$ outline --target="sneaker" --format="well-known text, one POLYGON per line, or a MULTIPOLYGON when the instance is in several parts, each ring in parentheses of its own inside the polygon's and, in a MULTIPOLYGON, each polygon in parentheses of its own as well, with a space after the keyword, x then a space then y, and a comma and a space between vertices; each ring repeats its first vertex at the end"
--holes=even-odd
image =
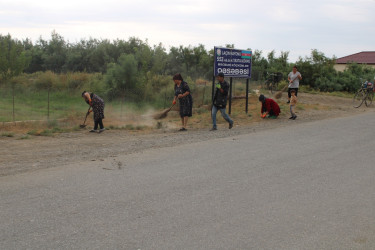
POLYGON ((298 116, 295 116, 291 119, 295 120, 297 117, 298 116))
POLYGON ((288 119, 293 119, 294 116, 292 116, 288 119))
POLYGON ((98 131, 94 129, 93 129, 88 132, 94 132, 94 133, 98 131))
POLYGON ((99 133, 101 133, 105 131, 107 129, 103 128, 99 130, 99 133))
POLYGON ((233 122, 229 124, 229 128, 230 130, 233 126, 233 122))
POLYGON ((218 128, 214 127, 209 130, 211 131, 216 131, 217 129, 218 128))
POLYGON ((187 131, 187 129, 186 128, 182 128, 178 131, 187 131))

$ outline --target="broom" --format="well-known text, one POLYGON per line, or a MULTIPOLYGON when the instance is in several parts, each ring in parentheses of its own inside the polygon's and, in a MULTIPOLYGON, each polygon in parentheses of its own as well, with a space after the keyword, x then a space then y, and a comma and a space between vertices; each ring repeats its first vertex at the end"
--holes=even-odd
POLYGON ((293 82, 296 78, 298 77, 295 78, 287 85, 281 90, 275 94, 274 98, 276 99, 280 99, 282 96, 282 91, 283 93, 286 89, 287 88, 288 88, 292 81, 293 82))
POLYGON ((162 119, 166 117, 167 117, 169 111, 171 111, 171 110, 174 106, 176 104, 173 104, 170 108, 166 109, 162 112, 158 114, 156 114, 152 117, 157 120, 162 119))
POLYGON ((284 88, 275 94, 274 98, 279 99, 282 97, 282 92, 283 92, 287 89, 289 85, 286 85, 284 88))

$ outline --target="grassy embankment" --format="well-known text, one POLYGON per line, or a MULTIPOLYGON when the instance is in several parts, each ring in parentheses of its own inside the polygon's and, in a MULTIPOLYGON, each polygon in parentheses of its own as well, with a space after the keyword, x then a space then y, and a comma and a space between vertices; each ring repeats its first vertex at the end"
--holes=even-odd
MULTIPOLYGON (((19 79, 15 88, 3 86, 0 90, 0 128, 2 137, 14 137, 14 133, 24 133, 22 139, 27 139, 31 136, 42 135, 50 136, 58 133, 79 130, 79 126, 83 121, 88 107, 80 96, 82 89, 103 89, 92 83, 91 75, 81 73, 59 76, 49 72, 41 75, 24 76, 19 79), (39 87, 47 81, 51 83, 51 90, 39 87), (13 110, 13 92, 14 94, 14 113, 13 110), (13 119, 21 122, 13 123, 13 119)), ((164 128, 169 124, 175 124, 178 128, 180 120, 176 112, 172 112, 165 120, 155 121, 151 116, 170 104, 172 98, 161 94, 157 105, 148 103, 131 103, 118 100, 106 101, 105 113, 106 117, 104 121, 106 127, 110 129, 123 129, 135 131, 147 131, 164 128)), ((205 128, 211 126, 211 117, 208 106, 211 96, 211 85, 208 80, 204 86, 201 80, 190 84, 193 90, 194 106, 194 114, 189 123, 192 128, 205 128)), ((260 105, 253 89, 259 89, 263 93, 270 96, 268 92, 261 90, 259 84, 253 83, 249 85, 252 92, 249 99, 249 112, 245 114, 245 99, 234 99, 232 105, 232 112, 231 117, 236 120, 237 126, 260 120, 259 113, 260 105)), ((235 81, 233 88, 233 96, 245 96, 246 88, 244 82, 235 81)), ((300 90, 304 92, 345 97, 352 97, 347 93, 322 93, 303 86, 300 90)), ((320 109, 319 105, 309 105, 299 104, 297 109, 301 110, 310 109, 320 109)), ((288 105, 283 101, 279 101, 280 107, 283 113, 288 112, 288 105)), ((225 123, 218 113, 218 124, 225 123)), ((92 118, 88 117, 87 125, 92 126, 92 118)), ((279 88, 284 87, 281 83, 279 88)))

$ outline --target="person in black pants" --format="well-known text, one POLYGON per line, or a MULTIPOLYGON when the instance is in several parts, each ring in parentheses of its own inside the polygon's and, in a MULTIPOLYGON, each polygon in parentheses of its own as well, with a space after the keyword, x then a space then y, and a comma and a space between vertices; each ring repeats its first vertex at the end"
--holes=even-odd
POLYGON ((298 94, 299 84, 299 80, 302 80, 302 76, 300 72, 298 70, 297 66, 294 66, 292 70, 293 71, 288 74, 288 79, 289 83, 288 88, 288 99, 287 103, 290 103, 291 95, 291 90, 294 90, 295 92, 295 96, 299 95, 298 94))
POLYGON ((86 102, 88 104, 93 108, 88 111, 89 112, 94 112, 94 129, 90 130, 90 132, 97 132, 98 126, 100 126, 99 134, 105 130, 102 120, 103 118, 104 120, 104 107, 105 105, 103 99, 96 95, 97 94, 86 92, 88 91, 83 91, 82 96, 86 102))

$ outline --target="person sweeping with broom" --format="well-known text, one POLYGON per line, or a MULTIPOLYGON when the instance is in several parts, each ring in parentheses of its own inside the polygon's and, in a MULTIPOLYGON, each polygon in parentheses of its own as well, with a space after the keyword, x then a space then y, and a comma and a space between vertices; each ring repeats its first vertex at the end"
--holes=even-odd
POLYGON ((100 126, 100 130, 98 132, 100 133, 104 131, 105 129, 103 124, 102 119, 104 119, 104 106, 105 106, 104 102, 100 97, 93 93, 90 93, 86 91, 82 91, 82 96, 86 102, 86 103, 92 107, 92 109, 89 109, 88 113, 90 112, 94 112, 94 129, 90 130, 90 132, 97 132, 97 131, 98 127, 99 126, 100 126))
POLYGON ((291 90, 294 90, 295 92, 295 96, 299 95, 298 94, 299 84, 299 80, 302 80, 302 76, 300 72, 298 72, 298 70, 297 66, 294 66, 292 70, 293 71, 288 74, 288 79, 289 83, 288 88, 288 99, 287 103, 289 104, 290 103, 291 95, 291 90))
POLYGON ((183 79, 181 75, 182 74, 178 74, 174 75, 173 79, 175 86, 174 85, 175 95, 172 104, 176 104, 177 100, 179 100, 180 115, 181 119, 182 127, 179 131, 186 131, 187 121, 188 123, 188 118, 192 116, 192 111, 193 101, 192 97, 190 93, 190 89, 188 85, 183 79))

